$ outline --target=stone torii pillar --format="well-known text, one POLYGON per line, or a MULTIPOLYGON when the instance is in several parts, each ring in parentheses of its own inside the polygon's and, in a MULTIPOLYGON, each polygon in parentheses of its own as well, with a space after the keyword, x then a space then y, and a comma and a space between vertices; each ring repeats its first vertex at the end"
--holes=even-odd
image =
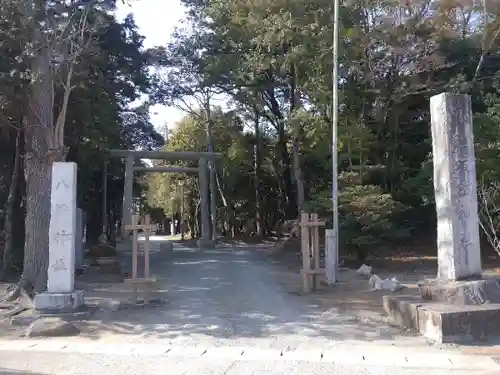
POLYGON ((208 167, 207 160, 203 159, 200 159, 198 164, 199 166, 199 182, 200 198, 201 202, 200 206, 201 216, 201 236, 198 244, 200 249, 209 248, 213 248, 215 242, 211 240, 210 232, 211 230, 210 223, 210 216, 209 203, 208 180, 207 176, 208 172, 208 167))
POLYGON ((124 182, 124 192, 122 210, 122 233, 125 238, 126 235, 125 227, 132 224, 133 204, 133 188, 134 168, 134 164, 135 160, 134 156, 130 155, 126 157, 125 169, 124 182))
POLYGON ((201 248, 213 248, 215 241, 212 240, 210 234, 211 229, 209 200, 208 189, 209 185, 208 180, 208 169, 207 162, 218 158, 223 155, 211 152, 192 152, 188 151, 184 152, 156 151, 118 150, 109 150, 110 157, 118 157, 126 159, 124 183, 124 191, 122 213, 122 234, 126 237, 125 225, 132 225, 133 203, 133 182, 134 172, 144 172, 151 173, 155 172, 164 173, 199 173, 200 183, 201 201, 202 231, 199 244, 201 248), (135 158, 148 159, 176 160, 193 161, 198 160, 199 168, 167 167, 134 167, 135 158))

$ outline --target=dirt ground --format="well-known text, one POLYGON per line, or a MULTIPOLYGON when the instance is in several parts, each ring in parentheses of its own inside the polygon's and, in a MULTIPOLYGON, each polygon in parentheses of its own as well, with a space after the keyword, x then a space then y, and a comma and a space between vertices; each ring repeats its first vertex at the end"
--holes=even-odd
MULTIPOLYGON (((340 312, 356 311, 358 316, 368 316, 388 323, 382 305, 382 296, 388 292, 370 291, 367 278, 355 274, 355 261, 348 253, 341 256, 347 266, 352 264, 351 268, 339 271, 339 282, 334 286, 329 286, 322 281, 319 288, 312 296, 322 310, 335 309, 340 312)), ((81 322, 82 337, 97 340, 105 339, 115 333, 102 329, 113 321, 117 312, 112 310, 113 302, 131 300, 131 292, 114 271, 94 271, 85 277, 77 278, 77 287, 85 291, 86 301, 92 306, 100 306, 93 318, 86 322, 81 322)), ((395 249, 386 253, 384 257, 370 258, 365 262, 373 267, 372 272, 382 278, 396 277, 405 287, 399 294, 417 293, 417 282, 425 278, 434 277, 437 271, 437 260, 428 245, 422 245, 422 249, 415 246, 395 249)), ((266 260, 276 265, 275 269, 279 279, 288 293, 302 295, 302 281, 300 273, 301 263, 296 246, 287 246, 278 252, 273 252, 273 240, 239 239, 232 241, 223 241, 225 246, 248 244, 254 245, 266 260)), ((26 328, 9 325, 9 319, 0 319, 0 338, 21 338, 26 328)), ((488 346, 480 347, 460 347, 464 352, 474 354, 500 354, 500 346, 488 346)), ((495 256, 483 257, 484 267, 488 273, 500 273, 500 264, 495 256)), ((5 294, 8 284, 0 284, 0 296, 5 294)), ((127 333, 128 328, 124 326, 122 333, 127 333)), ((140 310, 128 313, 140 314, 140 310)), ((159 290, 160 295, 167 292, 159 290)), ((190 241, 184 243, 189 246, 190 241)))

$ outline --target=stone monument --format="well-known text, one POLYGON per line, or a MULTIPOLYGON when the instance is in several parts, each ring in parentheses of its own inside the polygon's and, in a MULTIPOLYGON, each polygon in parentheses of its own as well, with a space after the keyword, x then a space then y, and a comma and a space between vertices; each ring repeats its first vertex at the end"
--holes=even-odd
POLYGON ((49 258, 47 291, 36 295, 34 301, 35 309, 41 311, 73 311, 84 305, 83 292, 74 288, 75 254, 77 210, 76 205, 77 167, 76 163, 56 162, 52 168, 51 209, 51 214, 49 232, 49 258))
POLYGON ((438 279, 453 281, 481 276, 481 265, 475 160, 474 143, 473 138, 471 102, 469 96, 444 93, 431 98, 431 124, 433 149, 434 185, 437 219, 438 275, 438 279))
POLYGON ((482 275, 476 178, 471 102, 470 97, 466 95, 444 93, 431 98, 430 104, 433 151, 434 185, 437 220, 438 273, 436 278, 421 281, 418 285, 420 296, 384 296, 384 307, 386 311, 395 322, 402 326, 415 329, 429 338, 442 342, 458 342, 476 340, 500 334, 500 285, 499 280, 482 275))

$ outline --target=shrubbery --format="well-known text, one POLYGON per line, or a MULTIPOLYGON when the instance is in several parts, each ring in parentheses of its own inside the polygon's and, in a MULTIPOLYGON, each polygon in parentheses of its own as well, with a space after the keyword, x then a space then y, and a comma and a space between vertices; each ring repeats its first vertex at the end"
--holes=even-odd
MULTIPOLYGON (((412 208, 393 199, 390 194, 384 192, 381 187, 373 185, 351 185, 356 179, 355 173, 343 173, 339 178, 339 220, 340 244, 357 252, 359 260, 366 258, 370 250, 389 243, 399 242, 409 238, 413 227, 405 218, 407 212, 412 208)), ((321 217, 331 216, 332 210, 331 191, 322 191, 314 195, 307 205, 307 209, 311 212, 318 212, 321 217)), ((331 223, 326 224, 331 227, 331 223)))

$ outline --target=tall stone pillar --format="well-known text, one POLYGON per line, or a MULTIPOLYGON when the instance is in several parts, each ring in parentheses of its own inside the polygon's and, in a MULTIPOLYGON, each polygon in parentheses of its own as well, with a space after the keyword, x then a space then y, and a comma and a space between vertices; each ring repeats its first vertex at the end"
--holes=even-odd
POLYGON ((35 309, 40 311, 49 310, 58 311, 73 310, 79 308, 84 302, 82 291, 75 290, 74 280, 75 264, 75 243, 82 240, 77 238, 77 209, 76 205, 77 197, 77 164, 68 162, 55 162, 52 167, 51 207, 49 233, 49 256, 47 291, 36 295, 34 301, 35 309))
POLYGON ((105 161, 103 167, 103 182, 102 205, 101 209, 102 213, 101 212, 102 220, 102 232, 100 238, 100 242, 106 242, 108 239, 108 222, 107 201, 108 179, 108 175, 107 171, 108 165, 108 161, 105 161))
POLYGON ((481 264, 475 159, 472 123, 471 101, 469 96, 447 93, 433 96, 430 101, 433 148, 434 183, 437 219, 438 279, 443 280, 455 281, 480 276, 482 271, 481 264))
POLYGON ((217 221, 216 217, 217 197, 216 178, 215 161, 212 160, 209 164, 209 175, 210 197, 210 214, 211 226, 210 230, 211 234, 211 240, 216 241, 216 221, 217 221))
POLYGON ((201 203, 200 207, 201 213, 201 237, 199 240, 199 245, 200 249, 209 248, 213 248, 213 242, 210 238, 210 218, 208 188, 208 170, 207 161, 204 159, 199 159, 199 177, 200 197, 201 203))
POLYGON ((124 229, 126 225, 132 225, 133 195, 133 186, 134 164, 134 157, 129 155, 126 159, 125 169, 124 184, 124 191, 122 213, 122 233, 125 234, 125 230, 124 229))

